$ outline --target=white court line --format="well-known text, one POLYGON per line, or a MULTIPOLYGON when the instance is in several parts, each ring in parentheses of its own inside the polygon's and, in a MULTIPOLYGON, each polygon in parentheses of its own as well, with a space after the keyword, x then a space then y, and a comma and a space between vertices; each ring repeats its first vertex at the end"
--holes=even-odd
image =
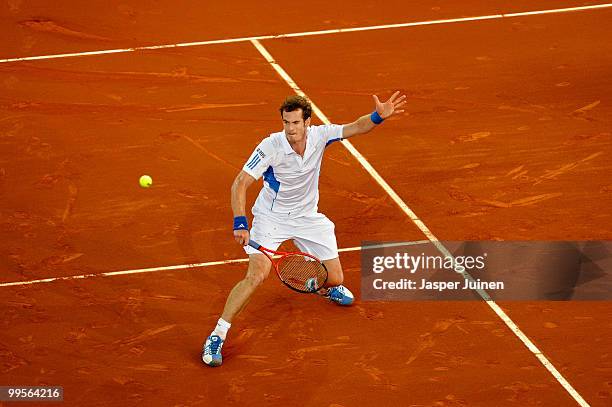
MULTIPOLYGON (((493 301, 484 289, 475 290, 493 311, 524 344, 572 397, 581 407, 588 407, 589 405, 532 341, 528 338, 511 318, 493 301)), ((408 206, 356 148, 347 140, 340 141, 354 157, 404 212, 436 247, 444 256, 453 257, 449 250, 438 240, 424 223, 408 206)), ((308 97, 290 76, 274 59, 264 46, 258 40, 251 40, 252 43, 273 68, 298 95, 308 97)), ((332 124, 329 120, 309 97, 315 114, 326 124, 332 124)), ((469 281, 474 281, 473 277, 467 272, 461 272, 462 276, 469 281)))
MULTIPOLYGON (((156 267, 118 271, 97 273, 58 277, 54 277, 42 279, 21 281, 0 283, 0 287, 23 286, 60 281, 84 279, 94 277, 103 277, 125 275, 163 271, 183 270, 197 268, 231 264, 244 263, 248 262, 248 258, 242 258, 240 259, 235 259, 188 264, 156 267)), ((354 251, 376 249, 380 248, 404 246, 416 245, 429 243, 428 239, 415 241, 392 243, 386 243, 377 245, 359 246, 339 249, 338 252, 350 252, 354 251)))
POLYGON ((612 3, 606 3, 594 5, 553 9, 529 11, 503 14, 497 14, 458 18, 433 20, 370 26, 347 28, 291 33, 275 35, 265 35, 212 40, 160 45, 103 50, 36 56, 14 58, 0 59, 0 63, 40 60, 109 54, 126 53, 139 51, 154 50, 173 48, 235 43, 257 40, 276 39, 356 32, 410 27, 430 25, 445 24, 498 19, 537 15, 561 13, 592 10, 612 7, 612 3))

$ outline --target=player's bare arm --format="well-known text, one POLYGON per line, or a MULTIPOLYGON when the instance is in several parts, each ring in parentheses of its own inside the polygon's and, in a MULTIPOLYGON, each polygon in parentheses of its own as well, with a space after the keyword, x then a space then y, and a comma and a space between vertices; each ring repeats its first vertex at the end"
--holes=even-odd
MULTIPOLYGON (((246 192, 248 188, 256 179, 244 171, 241 171, 237 176, 234 181, 231 188, 231 204, 234 217, 245 217, 246 213, 245 209, 246 205, 246 192)), ((248 226, 245 219, 244 229, 234 230, 234 238, 236 242, 244 246, 249 242, 249 235, 248 226)))
POLYGON ((405 99, 406 95, 400 95, 400 91, 396 91, 385 103, 381 102, 377 96, 373 94, 373 98, 375 103, 375 110, 373 113, 362 116, 355 121, 343 127, 343 138, 345 139, 356 135, 368 133, 370 131, 384 120, 396 114, 404 113, 404 109, 399 109, 406 103, 405 99))

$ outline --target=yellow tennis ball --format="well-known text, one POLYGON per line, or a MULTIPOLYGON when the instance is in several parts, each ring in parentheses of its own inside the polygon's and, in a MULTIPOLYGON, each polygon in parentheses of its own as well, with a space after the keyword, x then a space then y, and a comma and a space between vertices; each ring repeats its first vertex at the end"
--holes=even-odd
POLYGON ((149 188, 152 184, 153 180, 152 179, 149 175, 142 175, 139 180, 139 183, 141 187, 145 188, 149 188))

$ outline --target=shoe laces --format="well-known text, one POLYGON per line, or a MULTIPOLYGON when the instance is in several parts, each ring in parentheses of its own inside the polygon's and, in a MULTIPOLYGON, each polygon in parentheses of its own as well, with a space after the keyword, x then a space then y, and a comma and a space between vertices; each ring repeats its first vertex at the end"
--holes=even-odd
POLYGON ((219 336, 211 336, 209 340, 208 346, 207 344, 204 351, 207 355, 218 354, 221 348, 223 341, 219 336), (218 339, 212 339, 216 337, 218 339))
POLYGON ((341 286, 332 287, 328 292, 328 294, 330 297, 339 299, 343 297, 345 293, 344 292, 344 287, 340 285, 341 286))

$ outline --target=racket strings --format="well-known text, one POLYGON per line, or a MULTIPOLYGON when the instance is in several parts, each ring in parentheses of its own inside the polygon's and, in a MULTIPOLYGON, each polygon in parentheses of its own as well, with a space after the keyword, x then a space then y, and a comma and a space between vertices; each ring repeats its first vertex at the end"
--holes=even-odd
POLYGON ((325 284, 327 277, 327 272, 323 265, 319 262, 311 259, 302 255, 289 255, 279 259, 278 271, 279 275, 284 282, 294 288, 300 291, 314 291, 325 284), (314 279, 314 285, 312 280, 310 279, 314 279))

